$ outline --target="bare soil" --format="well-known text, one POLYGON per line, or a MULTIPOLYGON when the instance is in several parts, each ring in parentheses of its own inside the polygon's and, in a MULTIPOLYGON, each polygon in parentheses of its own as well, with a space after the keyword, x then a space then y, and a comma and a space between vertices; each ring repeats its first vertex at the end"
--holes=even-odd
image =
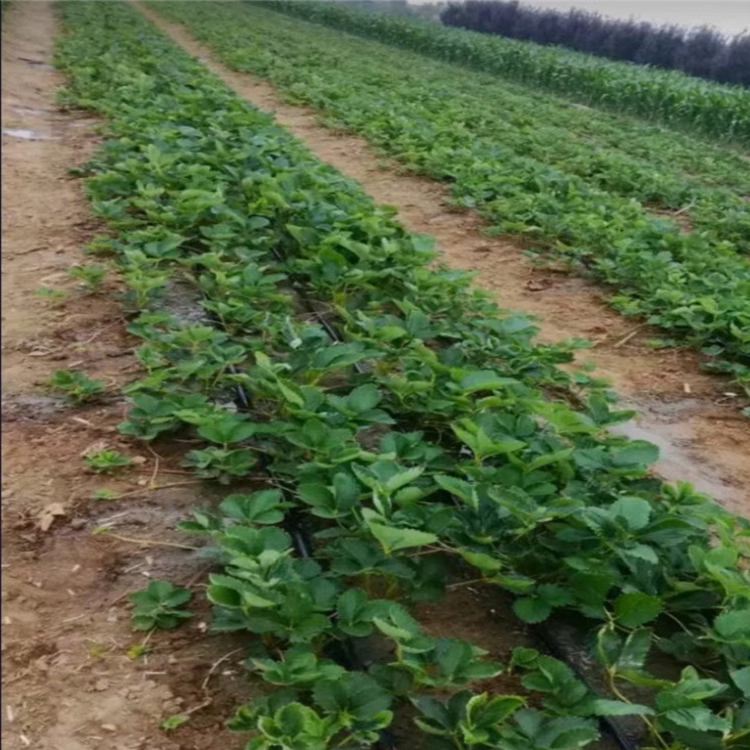
POLYGON ((609 380, 620 395, 624 406, 638 410, 639 416, 621 430, 635 438, 650 440, 660 447, 662 457, 656 469, 667 481, 687 480, 735 512, 750 516, 750 421, 739 414, 737 388, 724 378, 701 372, 701 355, 684 349, 654 350, 646 342, 661 335, 637 319, 623 317, 606 304, 607 289, 553 266, 542 267, 532 262, 521 243, 506 237, 488 237, 484 221, 474 212, 451 208, 449 187, 405 172, 404 168, 380 155, 362 138, 323 126, 316 111, 288 103, 266 80, 228 69, 207 46, 195 40, 181 25, 168 22, 152 10, 136 3, 142 12, 248 102, 274 115, 278 123, 296 135, 315 155, 358 183, 379 203, 397 207, 399 221, 412 232, 435 236, 445 265, 476 272, 476 284, 495 294, 501 306, 537 317, 540 329, 540 340, 550 342, 571 338, 589 339, 595 346, 578 354, 578 364, 593 363, 597 374, 609 380))

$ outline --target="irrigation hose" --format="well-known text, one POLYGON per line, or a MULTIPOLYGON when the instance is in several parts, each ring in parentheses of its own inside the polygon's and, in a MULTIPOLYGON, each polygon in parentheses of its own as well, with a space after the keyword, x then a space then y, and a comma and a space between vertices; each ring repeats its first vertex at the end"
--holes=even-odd
MULTIPOLYGON (((588 689, 595 693, 585 675, 586 670, 566 646, 561 639, 556 636, 550 624, 537 625, 534 629, 536 635, 543 643, 552 656, 564 662, 574 673, 578 679, 585 684, 588 689)), ((616 743, 623 750, 639 750, 641 744, 634 740, 622 727, 615 717, 599 717, 599 722, 603 729, 616 743)), ((579 631, 582 642, 584 640, 583 634, 579 631)))

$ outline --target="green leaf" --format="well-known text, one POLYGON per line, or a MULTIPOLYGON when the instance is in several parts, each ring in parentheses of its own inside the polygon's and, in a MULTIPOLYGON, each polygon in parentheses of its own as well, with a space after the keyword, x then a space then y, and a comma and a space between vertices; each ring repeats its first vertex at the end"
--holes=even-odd
POLYGON ((722 636, 730 640, 742 635, 750 635, 750 609, 732 610, 724 612, 717 616, 714 621, 714 629, 722 636))
POLYGON ((384 484, 384 488, 388 493, 392 493, 417 479, 424 471, 425 467, 421 466, 416 466, 399 472, 387 479, 384 484))
POLYGON ((526 647, 515 647, 512 652, 510 663, 511 668, 519 667, 527 669, 533 668, 537 661, 541 653, 535 649, 526 647))
POLYGON ((502 389, 510 385, 515 385, 519 382, 511 378, 502 377, 491 371, 476 371, 463 377, 460 382, 460 386, 464 392, 468 394, 480 391, 502 389))
POLYGON ((249 524, 276 524, 283 520, 284 514, 280 507, 282 496, 280 491, 275 490, 264 490, 247 495, 238 493, 227 496, 222 502, 219 507, 224 514, 230 517, 249 524))
POLYGON ((599 733, 595 724, 580 717, 569 717, 565 716, 546 720, 539 727, 533 736, 533 747, 543 748, 551 750, 576 750, 596 741, 599 737, 599 733))
POLYGON ((572 456, 574 449, 568 448, 544 454, 537 457, 525 465, 524 472, 528 474, 551 464, 567 460, 572 456))
POLYGON ((525 622, 530 623, 538 623, 547 619, 551 613, 552 607, 548 602, 542 599, 534 597, 524 597, 516 600, 513 604, 513 610, 518 617, 525 622))
POLYGON ((600 606, 604 604, 608 593, 615 583, 615 578, 610 572, 586 571, 574 573, 570 578, 570 586, 573 594, 579 601, 592 606, 600 606))
POLYGON ((567 588, 554 584, 542 584, 537 591, 538 596, 553 607, 561 607, 572 603, 572 597, 567 588))
POLYGON ((462 500, 471 507, 476 509, 478 506, 478 499, 473 485, 466 481, 456 477, 440 474, 436 474, 433 478, 438 485, 452 495, 462 500))
POLYGON ((620 553, 623 557, 636 558, 652 565, 658 565, 659 559, 653 547, 642 544, 636 544, 620 551, 620 553))
POLYGON ((693 707, 680 708, 667 711, 664 715, 666 719, 684 728, 700 732, 711 731, 723 732, 731 729, 731 723, 729 719, 723 718, 716 715, 708 708, 704 706, 691 706, 693 707))
POLYGON ((620 625, 630 628, 636 628, 655 619, 663 611, 663 602, 657 597, 639 592, 631 592, 620 595, 615 603, 614 613, 620 625))
MULTIPOLYGON (((391 605, 389 609, 381 614, 383 616, 375 616, 372 621, 384 635, 398 642, 410 642, 420 638, 420 628, 419 624, 404 608, 399 605, 391 605)), ((428 650, 432 648, 431 640, 428 645, 428 650)))
POLYGON ((484 553, 461 548, 457 551, 469 564, 475 567, 484 573, 497 573, 502 567, 502 563, 496 558, 484 553))
POLYGON ((403 327, 392 325, 386 325, 377 328, 376 332, 377 338, 387 341, 395 341, 408 335, 408 333, 403 327))
POLYGON ((392 700, 391 694, 377 683, 374 679, 363 673, 349 672, 340 679, 335 681, 320 681, 314 686, 313 694, 316 705, 333 715, 344 713, 360 721, 366 721, 389 708, 392 700))
POLYGON ((629 703, 622 701, 597 698, 591 702, 590 707, 592 715, 601 716, 651 715, 655 712, 652 708, 639 704, 629 703))
POLYGON ((650 629, 640 629, 632 632, 628 635, 621 649, 616 661, 617 670, 636 670, 641 669, 644 665, 650 649, 652 638, 652 633, 650 629))
POLYGON ((257 425, 235 415, 229 413, 222 415, 218 415, 207 419, 198 425, 198 434, 205 439, 220 444, 230 444, 244 441, 255 434, 257 425))
POLYGON ((236 588, 217 584, 212 584, 207 589, 207 597, 210 602, 217 605, 233 609, 240 608, 242 603, 242 599, 240 594, 236 588))
MULTIPOLYGON (((211 584, 208 588, 207 593, 208 598, 212 603, 232 608, 241 607, 246 609, 257 608, 268 608, 276 606, 277 602, 256 592, 250 582, 231 576, 219 574, 210 574, 211 584)), ((266 593, 264 589, 260 590, 266 593)))
POLYGON ((617 467, 632 467, 645 468, 657 461, 659 457, 659 450, 657 446, 646 441, 637 440, 630 443, 624 447, 612 451, 611 456, 612 464, 617 467))
POLYGON ((472 696, 466 705, 466 722, 475 728, 480 727, 488 728, 498 726, 525 704, 525 699, 519 696, 504 695, 490 696, 487 692, 472 696))
POLYGON ((650 504, 645 500, 635 497, 624 497, 617 500, 610 508, 611 513, 617 518, 622 520, 631 531, 636 531, 641 529, 648 525, 651 515, 652 509, 650 504))
POLYGON ((380 402, 382 397, 377 387, 373 384, 366 384, 354 389, 349 395, 347 400, 351 408, 358 413, 362 413, 374 408, 380 402))
POLYGON ((190 591, 164 580, 152 580, 147 588, 130 595, 130 599, 134 606, 132 617, 133 625, 136 630, 149 630, 153 628, 170 629, 177 627, 183 620, 193 617, 191 613, 180 608, 191 600, 192 595, 190 591))
POLYGON ((276 382, 279 390, 285 399, 290 403, 299 407, 304 407, 304 399, 297 390, 291 387, 280 380, 276 382))
POLYGON ((745 698, 750 698, 750 666, 744 667, 730 671, 730 676, 733 682, 741 692, 745 698))
POLYGON ((389 554, 402 549, 417 547, 433 544, 438 541, 437 535, 419 530, 402 528, 390 526, 371 520, 367 520, 367 524, 370 531, 380 543, 385 553, 389 554))

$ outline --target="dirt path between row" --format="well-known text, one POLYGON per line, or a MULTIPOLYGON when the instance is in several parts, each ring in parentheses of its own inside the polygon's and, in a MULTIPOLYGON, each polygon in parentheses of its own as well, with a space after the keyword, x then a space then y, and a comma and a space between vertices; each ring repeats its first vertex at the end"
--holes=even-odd
POLYGON ((449 191, 445 185, 404 173, 396 163, 385 160, 362 138, 324 128, 314 110, 286 103, 269 83, 248 74, 234 72, 221 63, 207 46, 195 40, 182 26, 167 21, 139 3, 135 3, 143 13, 248 102, 274 115, 277 121, 303 141, 314 154, 360 184, 377 202, 397 207, 400 222, 412 232, 434 235, 447 266, 478 272, 476 284, 494 293, 503 306, 539 317, 542 341, 555 341, 572 337, 585 338, 597 343, 594 349, 579 353, 578 362, 594 362, 598 374, 609 379, 620 394, 624 405, 637 410, 640 415, 623 430, 633 438, 646 439, 660 446, 662 458, 656 469, 668 480, 689 481, 734 511, 750 515, 750 422, 739 415, 729 381, 700 372, 700 355, 687 351, 655 351, 645 343, 660 334, 616 313, 606 303, 603 289, 574 276, 533 267, 520 246, 504 238, 490 238, 483 233, 485 225, 474 212, 454 212, 448 207, 449 191))
POLYGON ((202 485, 146 491, 152 478, 161 485, 186 478, 173 475, 177 463, 165 456, 157 467, 154 455, 118 437, 115 428, 125 409, 116 392, 138 372, 132 353, 135 342, 126 335, 115 280, 108 280, 102 294, 83 296, 67 273, 73 264, 87 261, 80 249, 100 230, 89 211, 82 181, 69 176, 67 170, 84 162, 96 148, 95 120, 80 112, 62 112, 55 104, 56 91, 64 79, 51 67, 53 39, 58 30, 50 2, 15 2, 4 12, 2 41, 3 377, 3 668, 2 746, 8 750, 99 750, 195 750, 215 748, 218 736, 226 750, 243 747, 245 739, 228 734, 222 723, 251 693, 235 638, 206 638, 207 606, 196 596, 194 620, 174 633, 154 633, 149 642, 150 654, 136 659, 128 650, 145 636, 131 631, 127 594, 146 586, 149 577, 194 583, 207 564, 196 553, 158 546, 142 547, 91 533, 102 525, 128 537, 183 541, 173 531, 176 521, 210 498, 202 485), (111 396, 84 409, 71 409, 47 393, 46 381, 56 369, 77 367, 109 384, 111 396), (115 479, 85 473, 82 452, 94 446, 117 448, 140 463, 115 479), (197 708, 187 724, 169 736, 158 727, 165 717, 197 708), (141 492, 116 502, 91 500, 92 493, 103 486, 122 492, 141 492), (229 652, 229 657, 208 677, 213 664, 229 652), (42 287, 52 291, 45 298, 36 294, 42 287))

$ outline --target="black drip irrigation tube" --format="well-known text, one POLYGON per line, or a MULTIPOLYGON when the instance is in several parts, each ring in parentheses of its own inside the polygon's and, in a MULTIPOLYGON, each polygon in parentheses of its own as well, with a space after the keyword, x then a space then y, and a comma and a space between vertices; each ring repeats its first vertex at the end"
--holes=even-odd
MULTIPOLYGON (((574 673, 593 693, 600 694, 598 690, 592 688, 591 669, 570 642, 574 637, 577 642, 585 642, 585 637, 580 627, 568 622, 564 623, 558 619, 554 618, 545 624, 534 626, 533 631, 539 641, 541 641, 552 656, 565 663, 574 673), (564 638, 563 633, 568 633, 572 639, 564 638)), ((633 721, 621 718, 604 716, 598 718, 602 730, 623 750, 639 750, 644 739, 644 733, 641 726, 633 721)))

